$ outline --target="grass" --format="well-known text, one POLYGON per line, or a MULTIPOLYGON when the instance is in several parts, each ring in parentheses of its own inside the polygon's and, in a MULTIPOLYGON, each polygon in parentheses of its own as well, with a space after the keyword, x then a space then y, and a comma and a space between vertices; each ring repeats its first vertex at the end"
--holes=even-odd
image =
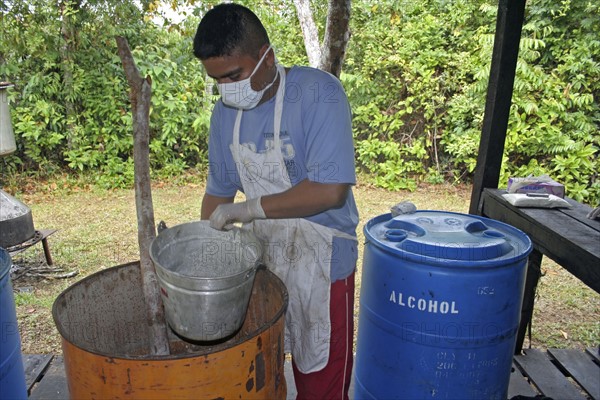
MULTIPOLYGON (((84 277, 99 270, 139 259, 137 241, 137 226, 133 190, 119 190, 105 191, 92 186, 79 187, 71 182, 58 182, 29 182, 15 195, 31 208, 36 229, 57 229, 56 233, 48 238, 55 266, 62 268, 64 272, 78 272, 76 277, 65 279, 47 279, 23 276, 13 282, 23 351, 27 353, 60 353, 60 338, 52 320, 51 311, 52 303, 58 294, 84 277)), ((532 347, 582 348, 599 345, 600 341, 600 296, 552 262, 545 260, 542 266, 544 274, 540 281, 533 323, 532 347)), ((471 188, 464 186, 436 185, 421 186, 414 192, 392 192, 359 183, 354 191, 360 215, 359 234, 359 267, 357 273, 357 298, 360 288, 360 267, 364 239, 362 228, 368 220, 389 210, 390 206, 404 200, 410 200, 420 209, 467 212, 471 188)), ((153 192, 156 222, 163 220, 170 226, 196 219, 200 216, 200 204, 204 186, 193 181, 182 186, 159 183, 154 185, 153 192)), ((18 265, 37 265, 44 259, 41 246, 37 245, 14 257, 14 263, 18 265)), ((15 192, 9 186, 6 191, 15 192)))

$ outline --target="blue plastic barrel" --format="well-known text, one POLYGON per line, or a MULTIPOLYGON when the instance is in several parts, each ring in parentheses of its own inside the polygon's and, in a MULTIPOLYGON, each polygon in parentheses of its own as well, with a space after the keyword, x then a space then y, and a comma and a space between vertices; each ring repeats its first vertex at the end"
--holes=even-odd
POLYGON ((532 248, 531 241, 523 232, 503 223, 477 216, 437 211, 418 211, 413 214, 401 215, 393 218, 390 214, 378 216, 367 223, 364 229, 366 240, 363 262, 355 369, 355 399, 506 399, 523 295, 527 257, 532 248))
POLYGON ((11 259, 6 249, 0 248, 0 399, 12 400, 27 399, 27 393, 24 370, 22 362, 20 342, 20 337, 17 322, 16 311, 10 276, 11 259))

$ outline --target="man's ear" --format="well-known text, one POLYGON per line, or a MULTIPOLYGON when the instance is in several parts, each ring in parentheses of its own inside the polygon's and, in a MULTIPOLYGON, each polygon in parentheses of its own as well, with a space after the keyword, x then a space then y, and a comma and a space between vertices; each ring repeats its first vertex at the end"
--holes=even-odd
POLYGON ((275 64, 275 55, 273 47, 269 48, 269 44, 265 44, 264 47, 266 49, 270 49, 268 51, 268 53, 265 57, 264 63, 270 68, 272 68, 275 64))

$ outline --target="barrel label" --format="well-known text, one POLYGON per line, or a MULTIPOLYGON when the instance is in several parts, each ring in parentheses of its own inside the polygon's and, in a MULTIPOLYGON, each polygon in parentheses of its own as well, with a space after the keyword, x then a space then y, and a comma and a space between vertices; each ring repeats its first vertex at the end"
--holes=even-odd
POLYGON ((403 293, 392 290, 389 299, 389 301, 400 306, 418 310, 423 312, 445 314, 458 314, 459 312, 455 301, 440 301, 432 299, 426 299, 413 296, 405 296, 403 293))

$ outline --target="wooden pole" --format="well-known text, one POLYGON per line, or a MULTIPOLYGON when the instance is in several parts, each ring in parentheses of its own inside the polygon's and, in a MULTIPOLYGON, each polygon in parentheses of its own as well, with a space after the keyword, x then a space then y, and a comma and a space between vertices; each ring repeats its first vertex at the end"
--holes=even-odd
POLYGON ((151 102, 151 80, 149 76, 143 78, 136 66, 127 41, 124 37, 116 37, 118 50, 130 88, 130 99, 132 107, 134 144, 134 172, 135 194, 138 228, 138 240, 140 252, 140 264, 144 296, 147 307, 147 321, 149 325, 151 338, 151 347, 150 351, 152 355, 166 355, 170 354, 164 311, 154 268, 149 251, 150 245, 156 234, 150 179, 149 148, 149 113, 151 102))
POLYGON ((499 0, 495 37, 483 124, 471 198, 469 213, 478 214, 481 195, 484 188, 497 188, 499 180, 513 89, 515 75, 526 0, 499 0))

